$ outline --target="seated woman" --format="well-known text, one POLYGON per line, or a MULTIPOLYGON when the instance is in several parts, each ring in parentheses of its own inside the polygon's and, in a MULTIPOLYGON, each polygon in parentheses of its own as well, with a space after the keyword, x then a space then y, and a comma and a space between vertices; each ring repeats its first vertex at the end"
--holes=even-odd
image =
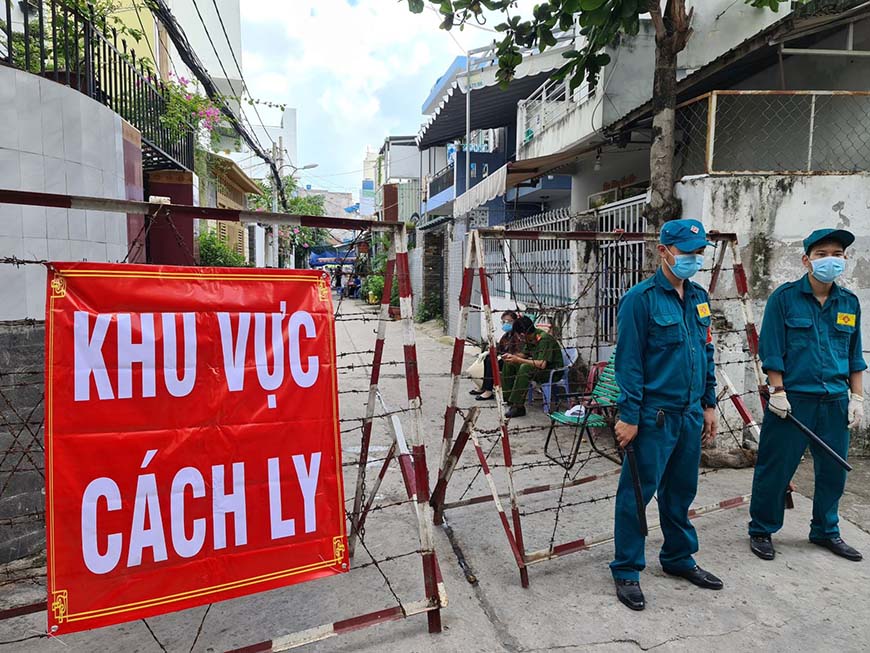
MULTIPOLYGON (((502 313, 501 317, 503 334, 498 343, 497 348, 499 369, 502 369, 502 364, 501 355, 518 353, 521 349, 523 345, 517 337, 515 337, 512 331, 514 321, 518 319, 518 314, 514 311, 509 310, 502 313)), ((493 384, 494 384, 492 367, 490 357, 486 356, 484 360, 484 371, 482 388, 480 391, 471 389, 470 394, 477 395, 477 401, 483 401, 493 399, 493 384)))

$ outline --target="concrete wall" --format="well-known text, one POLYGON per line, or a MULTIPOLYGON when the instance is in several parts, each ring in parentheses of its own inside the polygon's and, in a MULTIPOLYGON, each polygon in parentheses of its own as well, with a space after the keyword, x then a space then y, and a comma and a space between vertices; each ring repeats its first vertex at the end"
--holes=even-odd
POLYGON ((588 196, 602 191, 605 183, 625 178, 634 175, 638 181, 649 180, 649 150, 630 145, 625 149, 620 149, 604 151, 601 155, 600 170, 595 170, 595 155, 590 155, 579 162, 572 177, 571 206, 572 211, 584 211, 588 208, 588 196))
MULTIPOLYGON (((70 88, 28 73, 0 66, 0 171, 0 185, 11 189, 114 198, 125 198, 124 155, 122 120, 112 111, 70 88)), ((16 256, 27 259, 110 261, 123 260, 127 250, 127 216, 123 214, 7 205, 0 205, 0 257, 16 256)), ((37 264, 19 267, 0 266, 0 320, 43 318, 45 301, 45 269, 37 264)))
MULTIPOLYGON (((856 234, 856 242, 850 249, 850 258, 843 281, 844 285, 857 293, 865 309, 861 325, 865 340, 870 336, 870 271, 870 176, 862 174, 843 176, 772 176, 706 177, 680 181, 677 185, 677 195, 683 201, 683 214, 698 217, 709 227, 738 233, 742 259, 746 267, 757 327, 761 326, 765 302, 771 291, 784 282, 799 278, 804 272, 801 262, 803 238, 815 229, 825 227, 846 228, 856 234)), ((746 358, 744 336, 735 334, 726 338, 720 350, 720 361, 740 392, 750 389, 755 383, 750 368, 743 363, 746 358)), ((717 302, 715 297, 734 298, 736 293, 731 275, 723 272, 721 287, 713 298, 714 318, 721 327, 741 329, 745 323, 737 301, 717 302)))
POLYGON ((408 255, 409 268, 412 294, 412 303, 415 316, 418 315, 424 294, 423 289, 423 248, 419 242, 417 246, 409 250, 408 255))

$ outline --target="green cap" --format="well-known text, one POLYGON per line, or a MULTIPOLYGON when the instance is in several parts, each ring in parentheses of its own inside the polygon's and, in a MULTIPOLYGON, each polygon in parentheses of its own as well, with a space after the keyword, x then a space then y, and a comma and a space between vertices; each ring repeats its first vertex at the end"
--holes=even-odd
POLYGON ((808 254, 812 246, 823 240, 834 240, 838 242, 845 248, 849 247, 855 240, 855 236, 850 232, 845 230, 839 229, 826 228, 813 231, 803 242, 805 253, 808 254))

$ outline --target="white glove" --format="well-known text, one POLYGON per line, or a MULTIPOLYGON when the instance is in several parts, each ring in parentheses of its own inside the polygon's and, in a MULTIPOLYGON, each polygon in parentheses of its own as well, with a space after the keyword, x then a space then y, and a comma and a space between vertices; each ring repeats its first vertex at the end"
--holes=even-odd
MULTIPOLYGON (((773 414, 783 419, 791 412, 791 406, 785 391, 780 391, 769 396, 768 407, 773 414)), ((850 404, 850 411, 851 409, 851 402, 850 404)))
POLYGON ((860 425, 863 420, 864 414, 864 397, 861 395, 850 393, 850 396, 848 408, 848 427, 853 428, 860 425))

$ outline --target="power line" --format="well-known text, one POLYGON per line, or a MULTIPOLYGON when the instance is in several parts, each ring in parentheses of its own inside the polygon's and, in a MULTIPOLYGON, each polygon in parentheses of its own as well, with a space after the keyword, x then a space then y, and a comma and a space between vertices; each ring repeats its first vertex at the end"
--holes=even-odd
MULTIPOLYGON (((227 43, 233 60, 239 73, 243 86, 243 92, 248 86, 244 77, 240 65, 229 37, 219 8, 216 0, 212 0, 214 6, 216 11, 219 22, 227 43)), ((274 144, 275 142, 269 132, 261 115, 255 103, 252 105, 262 128, 267 137, 274 144)), ((248 91, 249 97, 251 97, 249 89, 248 91)), ((241 105, 241 95, 240 97, 240 107, 241 105)))
MULTIPOLYGON (((229 82, 231 78, 226 69, 214 43, 199 7, 197 0, 193 0, 193 4, 207 38, 215 55, 221 70, 224 74, 224 78, 229 82)), ((247 120, 248 126, 251 129, 253 138, 257 141, 262 149, 262 144, 260 144, 253 126, 250 120, 245 113, 241 98, 241 94, 244 90, 244 85, 239 93, 239 112, 242 120, 247 120)), ((235 88, 230 82, 230 87, 235 93, 235 88)), ((273 145, 276 144, 266 132, 273 145)), ((243 84, 245 80, 241 80, 243 84)))
POLYGON ((161 22, 177 50, 181 59, 203 86, 207 96, 218 105, 221 111, 238 134, 261 159, 269 165, 273 175, 282 205, 287 210, 288 204, 283 182, 280 176, 275 162, 266 153, 259 142, 252 136, 230 108, 202 63, 192 48, 184 32, 164 0, 145 0, 146 4, 161 22))

